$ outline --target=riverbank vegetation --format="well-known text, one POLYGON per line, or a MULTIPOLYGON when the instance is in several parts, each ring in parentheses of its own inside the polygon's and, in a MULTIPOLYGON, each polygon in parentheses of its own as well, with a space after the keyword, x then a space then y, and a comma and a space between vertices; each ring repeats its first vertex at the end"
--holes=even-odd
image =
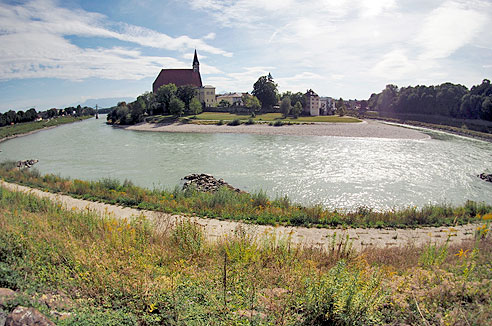
POLYGON ((395 85, 387 85, 385 89, 380 93, 376 94, 372 94, 367 103, 368 107, 372 110, 379 111, 380 115, 390 117, 401 118, 397 115, 414 114, 413 120, 437 124, 445 124, 460 128, 464 124, 466 128, 481 132, 492 133, 492 92, 492 86, 489 80, 484 79, 480 85, 473 86, 469 91, 465 86, 451 83, 446 83, 435 86, 420 86, 399 88, 395 85), (461 125, 456 125, 455 119, 466 119, 472 121, 466 122, 457 122, 461 125), (429 118, 419 117, 418 115, 429 116, 434 121, 428 121, 429 118))
POLYGON ((475 240, 463 244, 438 246, 431 243, 425 246, 366 250, 359 253, 350 250, 340 238, 327 239, 332 244, 328 252, 313 248, 297 248, 286 238, 277 239, 267 233, 260 239, 253 239, 239 228, 233 236, 209 243, 198 225, 184 221, 173 228, 156 230, 143 217, 127 220, 64 209, 58 204, 26 194, 0 189, 0 286, 16 290, 17 296, 6 299, 0 309, 7 313, 19 305, 35 307, 59 325, 341 325, 395 325, 400 324, 423 325, 485 325, 492 319, 492 243, 488 231, 492 214, 481 216, 482 225, 476 230, 475 240))
POLYGON ((28 133, 45 128, 51 127, 83 120, 92 117, 91 115, 85 115, 81 116, 64 116, 56 117, 46 120, 26 122, 5 126, 0 128, 0 140, 10 137, 24 134, 28 133))
POLYGON ((177 187, 173 190, 146 189, 136 186, 128 180, 121 184, 118 180, 108 179, 93 181, 73 180, 51 174, 41 175, 35 170, 21 169, 15 168, 14 162, 2 162, 0 166, 0 176, 7 181, 58 193, 66 194, 78 198, 174 214, 187 214, 205 217, 235 220, 258 224, 318 227, 396 227, 402 228, 424 226, 460 225, 476 221, 477 216, 492 212, 492 207, 482 203, 468 202, 462 207, 453 207, 446 205, 434 205, 421 208, 411 207, 395 210, 379 212, 367 207, 361 207, 353 211, 330 210, 319 206, 307 207, 295 204, 287 197, 270 198, 262 191, 253 194, 236 192, 223 188, 214 193, 199 192, 192 188, 185 190, 177 187))
POLYGON ((360 122, 362 121, 354 117, 344 116, 342 117, 334 115, 330 116, 301 116, 297 118, 290 117, 284 118, 281 113, 272 113, 258 114, 254 117, 248 114, 236 114, 224 112, 203 112, 203 113, 193 116, 177 118, 172 115, 158 115, 146 118, 142 121, 153 123, 171 123, 176 122, 198 124, 205 124, 210 122, 214 124, 222 120, 223 123, 227 123, 236 120, 240 120, 238 122, 251 124, 251 122, 255 123, 268 122, 275 122, 280 121, 294 123, 313 123, 317 122, 340 123, 351 123, 360 122))

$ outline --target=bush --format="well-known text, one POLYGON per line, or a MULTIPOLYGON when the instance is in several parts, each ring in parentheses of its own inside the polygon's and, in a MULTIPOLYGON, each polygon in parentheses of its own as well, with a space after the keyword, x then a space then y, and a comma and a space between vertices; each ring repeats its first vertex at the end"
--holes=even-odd
POLYGON ((237 118, 233 120, 228 123, 229 126, 237 126, 241 124, 241 123, 240 119, 237 119, 237 118))
POLYGON ((177 222, 171 234, 172 241, 176 248, 177 248, 184 254, 188 256, 197 256, 200 252, 204 243, 205 239, 201 226, 198 224, 189 220, 182 220, 184 221, 177 222))
POLYGON ((323 276, 316 280, 308 280, 306 292, 304 299, 300 304, 304 308, 303 315, 304 319, 302 324, 307 325, 379 325, 381 322, 381 315, 380 310, 385 299, 385 295, 381 286, 381 276, 378 271, 372 272, 367 268, 355 267, 349 268, 344 260, 340 260, 335 267, 331 269, 327 275, 323 276))
POLYGON ((219 120, 217 123, 217 125, 223 125, 224 123, 224 121, 223 120, 219 120))
POLYGON ((253 118, 250 117, 245 123, 247 125, 251 125, 255 124, 255 123, 253 119, 253 118))

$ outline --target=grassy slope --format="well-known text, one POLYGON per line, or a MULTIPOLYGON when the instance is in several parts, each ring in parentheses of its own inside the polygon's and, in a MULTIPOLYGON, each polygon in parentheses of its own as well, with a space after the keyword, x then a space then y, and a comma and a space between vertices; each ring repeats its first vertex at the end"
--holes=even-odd
POLYGON ((492 211, 492 207, 487 205, 468 202, 463 207, 452 207, 444 205, 429 206, 419 209, 412 207, 395 211, 378 212, 366 207, 361 207, 353 212, 331 211, 320 206, 306 207, 294 204, 286 197, 271 199, 266 196, 264 192, 252 194, 241 194, 223 189, 214 194, 191 191, 183 191, 177 188, 173 191, 159 190, 151 190, 138 187, 127 181, 122 184, 116 180, 106 179, 99 181, 72 180, 54 175, 48 175, 42 176, 34 170, 21 170, 14 168, 12 162, 0 163, 0 174, 6 181, 15 182, 53 192, 67 194, 74 197, 120 205, 177 214, 195 214, 199 216, 238 220, 259 224, 304 226, 309 227, 401 227, 435 226, 464 224, 476 221, 477 214, 485 214, 492 211))
MULTIPOLYGON (((328 116, 306 117, 302 116, 296 119, 291 117, 283 119, 281 113, 269 113, 265 114, 259 114, 252 120, 259 122, 263 121, 268 122, 280 120, 302 123, 320 122, 343 123, 348 123, 361 122, 361 120, 353 117, 345 116, 341 117, 337 116, 328 116)), ((251 115, 244 115, 216 112, 204 112, 196 116, 196 120, 203 121, 203 120, 220 121, 220 120, 227 121, 238 119, 244 122, 250 119, 251 115)), ((175 120, 174 116, 167 115, 165 116, 155 116, 147 118, 146 121, 157 122, 170 122, 175 120)))
POLYGON ((205 242, 199 226, 185 222, 163 233, 156 233, 145 220, 122 221, 112 218, 63 210, 57 205, 30 195, 10 192, 0 188, 0 287, 7 287, 26 293, 23 297, 5 305, 8 312, 19 303, 38 308, 48 316, 50 309, 36 300, 44 293, 66 294, 75 303, 66 309, 73 314, 65 320, 55 320, 58 325, 157 325, 167 324, 178 325, 204 324, 225 325, 351 325, 410 324, 485 325, 492 317, 492 244, 483 228, 476 241, 459 247, 436 247, 431 244, 422 248, 411 247, 381 250, 373 249, 357 255, 339 239, 330 239, 332 251, 323 252, 310 248, 298 249, 291 247, 288 239, 275 239, 267 235, 263 240, 255 242, 239 230, 236 236, 213 243, 205 242))
POLYGON ((36 121, 16 124, 8 126, 0 127, 0 140, 5 138, 28 133, 37 130, 45 128, 74 122, 90 118, 92 116, 86 116, 82 117, 60 117, 52 119, 48 121, 36 121))

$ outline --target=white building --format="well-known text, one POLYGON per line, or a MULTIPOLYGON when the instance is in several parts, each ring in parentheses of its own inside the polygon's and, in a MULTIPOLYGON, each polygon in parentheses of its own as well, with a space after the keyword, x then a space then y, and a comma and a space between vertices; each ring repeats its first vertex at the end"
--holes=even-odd
POLYGON ((320 115, 333 115, 336 110, 336 100, 330 97, 320 97, 320 115))
POLYGON ((320 114, 320 97, 311 89, 309 89, 305 94, 306 104, 304 108, 304 112, 312 116, 319 116, 320 114))
POLYGON ((229 103, 231 105, 229 106, 236 105, 243 106, 242 98, 243 94, 241 93, 230 93, 228 94, 218 95, 216 101, 216 102, 220 104, 221 101, 223 100, 229 103))

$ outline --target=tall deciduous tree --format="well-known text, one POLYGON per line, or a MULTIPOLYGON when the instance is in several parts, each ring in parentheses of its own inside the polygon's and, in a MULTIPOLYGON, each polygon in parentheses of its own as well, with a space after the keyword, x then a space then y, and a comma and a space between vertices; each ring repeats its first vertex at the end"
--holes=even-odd
POLYGON ((184 111, 184 102, 179 99, 180 98, 174 97, 170 100, 169 106, 169 110, 172 115, 178 116, 178 117, 183 115, 184 111))
POLYGON ((190 107, 189 106, 193 98, 195 97, 196 93, 195 87, 190 85, 186 85, 182 86, 178 86, 176 94, 177 96, 185 105, 185 111, 189 111, 190 107))
POLYGON ((298 118, 302 111, 302 105, 300 101, 297 101, 292 109, 292 113, 295 118, 298 118))
POLYGON ((271 109, 278 101, 278 95, 277 84, 273 80, 273 79, 270 73, 268 76, 261 76, 253 86, 252 94, 257 97, 261 104, 262 109, 271 109))
POLYGON ((199 100, 195 97, 191 100, 191 101, 189 105, 189 109, 190 113, 195 115, 195 116, 201 112, 202 112, 202 105, 199 100))
POLYGON ((253 116, 257 115, 256 114, 259 110, 261 106, 259 99, 255 96, 249 94, 245 94, 242 96, 242 100, 244 104, 248 109, 251 115, 253 116))
POLYGON ((280 106, 280 110, 284 118, 288 116, 290 114, 291 108, 291 101, 290 97, 284 97, 281 102, 280 106))
POLYGON ((162 86, 158 89, 156 96, 157 101, 160 105, 159 104, 159 109, 158 111, 162 113, 168 111, 169 111, 169 106, 172 98, 176 96, 177 88, 175 84, 170 83, 162 86))

